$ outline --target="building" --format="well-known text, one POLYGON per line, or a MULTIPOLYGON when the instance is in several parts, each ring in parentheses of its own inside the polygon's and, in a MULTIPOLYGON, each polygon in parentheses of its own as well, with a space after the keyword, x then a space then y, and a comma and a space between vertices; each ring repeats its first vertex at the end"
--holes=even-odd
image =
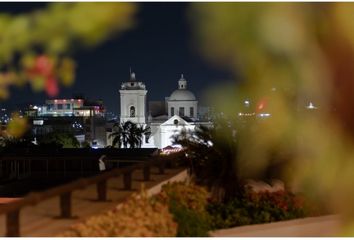
POLYGON ((103 117, 105 112, 102 101, 90 102, 83 99, 80 98, 76 99, 58 99, 46 100, 45 105, 39 107, 37 106, 32 107, 38 110, 37 116, 55 117, 66 117, 70 116, 83 117, 87 117, 98 116, 103 117))
POLYGON ((170 118, 174 116, 175 115, 182 117, 186 116, 193 120, 197 120, 198 101, 197 101, 195 96, 192 92, 187 89, 187 82, 182 73, 181 77, 178 82, 178 89, 172 92, 171 96, 166 98, 168 111, 168 117, 170 118))
POLYGON ((119 90, 120 94, 120 103, 121 101, 120 110, 120 122, 132 121, 132 122, 144 125, 146 122, 146 97, 147 91, 144 83, 136 80, 134 72, 132 73, 129 81, 125 82, 121 85, 121 89, 119 90))
POLYGON ((43 106, 30 106, 29 110, 26 111, 32 122, 32 130, 34 135, 37 139, 53 131, 64 131, 74 134, 80 143, 87 142, 94 148, 101 148, 106 146, 106 130, 105 109, 102 101, 97 101, 91 102, 81 98, 75 99, 57 99, 47 100, 43 106))
MULTIPOLYGON (((120 109, 120 122, 132 121, 133 122, 145 126, 149 126, 151 129, 151 136, 148 138, 144 138, 144 142, 143 147, 156 147, 161 149, 173 145, 173 136, 179 133, 183 130, 188 130, 193 131, 197 126, 204 125, 211 126, 211 122, 200 117, 198 109, 198 101, 193 93, 189 91, 187 81, 182 74, 180 79, 178 81, 178 88, 172 92, 170 96, 165 98, 165 101, 152 101, 147 104, 146 100, 147 91, 144 83, 137 80, 135 74, 131 73, 129 81, 122 83, 120 91, 120 98, 121 102, 120 109), (147 105, 150 107, 147 110, 147 105)), ((112 142, 108 138, 107 142, 112 142)), ((202 109, 205 113, 205 108, 202 109)), ((109 135, 110 131, 106 134, 109 135)))

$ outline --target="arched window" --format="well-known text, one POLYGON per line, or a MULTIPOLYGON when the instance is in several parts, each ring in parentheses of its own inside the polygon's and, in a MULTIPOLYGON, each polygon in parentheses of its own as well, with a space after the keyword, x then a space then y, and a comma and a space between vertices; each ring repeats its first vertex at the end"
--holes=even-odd
POLYGON ((130 117, 135 117, 135 108, 136 107, 132 106, 130 108, 130 117))

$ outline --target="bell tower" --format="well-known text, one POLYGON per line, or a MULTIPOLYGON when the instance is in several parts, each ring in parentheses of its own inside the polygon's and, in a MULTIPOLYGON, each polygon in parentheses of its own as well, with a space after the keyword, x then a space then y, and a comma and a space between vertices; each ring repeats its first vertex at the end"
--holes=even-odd
POLYGON ((134 72, 131 72, 129 81, 123 82, 119 91, 120 93, 120 122, 132 121, 133 123, 145 125, 146 121, 146 116, 145 118, 146 110, 146 97, 147 91, 144 83, 136 80, 136 76, 134 72))

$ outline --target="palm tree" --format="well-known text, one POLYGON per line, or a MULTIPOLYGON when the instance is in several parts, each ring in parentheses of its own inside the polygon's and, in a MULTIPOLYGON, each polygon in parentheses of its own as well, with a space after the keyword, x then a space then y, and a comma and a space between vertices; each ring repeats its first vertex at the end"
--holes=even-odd
POLYGON ((128 148, 128 144, 130 146, 132 142, 132 132, 131 134, 132 129, 135 124, 133 122, 129 121, 122 123, 122 141, 124 148, 128 148))
POLYGON ((149 126, 145 126, 141 125, 135 128, 135 132, 138 137, 137 139, 137 143, 140 148, 143 142, 143 137, 144 135, 146 140, 147 139, 150 137, 151 133, 151 128, 149 126))
POLYGON ((131 122, 127 122, 128 132, 128 143, 130 148, 136 148, 139 144, 140 136, 138 132, 138 128, 137 125, 131 122))
POLYGON ((139 148, 142 146, 143 136, 149 137, 151 133, 150 128, 150 127, 139 126, 131 121, 126 121, 128 122, 120 123, 115 123, 113 129, 113 133, 111 133, 109 137, 113 138, 112 145, 113 147, 117 145, 119 149, 123 146, 125 148, 135 148, 139 148))
POLYGON ((184 148, 190 164, 189 168, 191 174, 197 183, 207 186, 213 194, 214 198, 220 201, 227 201, 239 196, 242 196, 244 192, 243 181, 239 174, 238 141, 235 128, 227 122, 216 122, 213 127, 198 126, 194 132, 184 130, 178 135, 174 136, 174 143, 179 144, 184 148))
POLYGON ((124 132, 123 129, 122 124, 117 122, 113 126, 113 131, 109 136, 109 138, 113 138, 112 145, 114 148, 117 145, 118 148, 121 148, 123 139, 124 132))

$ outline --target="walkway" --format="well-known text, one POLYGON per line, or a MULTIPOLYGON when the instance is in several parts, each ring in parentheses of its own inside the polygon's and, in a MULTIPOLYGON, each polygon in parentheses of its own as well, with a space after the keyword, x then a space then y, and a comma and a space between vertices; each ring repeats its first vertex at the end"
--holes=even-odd
MULTIPOLYGON (((59 199, 58 197, 50 199, 32 207, 27 207, 21 210, 21 236, 28 237, 52 237, 66 230, 69 226, 90 216, 98 214, 111 209, 129 196, 135 191, 139 190, 143 184, 147 190, 148 189, 158 185, 162 182, 182 172, 185 169, 165 169, 165 174, 162 175, 158 174, 158 169, 152 167, 151 174, 151 181, 145 182, 144 183, 142 170, 138 170, 134 171, 133 176, 132 191, 123 190, 123 181, 122 176, 110 179, 107 184, 108 187, 107 194, 109 200, 105 202, 99 202, 93 199, 97 198, 96 185, 91 185, 84 189, 73 192, 72 202, 73 219, 59 219, 59 199)), ((0 217, 0 232, 1 236, 5 236, 5 214, 0 217)))
POLYGON ((313 217, 277 222, 264 224, 260 224, 250 225, 232 228, 228 229, 218 230, 211 233, 211 236, 216 237, 334 237, 339 235, 340 231, 340 217, 337 215, 329 215, 327 216, 313 217))

